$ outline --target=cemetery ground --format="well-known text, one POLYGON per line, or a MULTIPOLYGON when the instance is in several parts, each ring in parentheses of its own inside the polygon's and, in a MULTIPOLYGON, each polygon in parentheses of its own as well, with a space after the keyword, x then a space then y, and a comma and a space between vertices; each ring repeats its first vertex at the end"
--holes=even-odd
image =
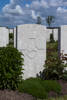
POLYGON ((58 58, 58 43, 57 41, 55 42, 50 42, 52 43, 48 42, 47 45, 47 55, 46 66, 44 64, 45 70, 42 72, 38 73, 37 78, 30 78, 25 80, 21 80, 21 77, 18 76, 21 76, 21 69, 20 65, 23 64, 20 62, 24 60, 22 59, 21 58, 21 53, 16 50, 16 49, 11 47, 11 46, 1 49, 0 50, 0 66, 3 66, 1 67, 0 68, 1 69, 2 69, 0 73, 1 73, 0 76, 0 90, 1 88, 0 93, 0 100, 20 100, 18 99, 23 100, 67 100, 67 72, 66 72, 62 74, 62 72, 64 67, 63 63, 62 65, 58 58), (7 70, 11 73, 6 73, 7 71, 7 70), (19 62, 16 62, 16 60, 18 61, 19 59, 19 62), (17 67, 15 68, 15 70, 13 66, 17 67), (11 66, 11 69, 8 67, 11 66), (48 64, 49 67, 47 67, 48 64), (10 59, 11 57, 11 61, 10 59), (49 61, 49 65, 48 63, 49 61), (1 75, 2 73, 2 77, 1 75), (6 59, 3 59, 4 58, 6 59), (10 69, 7 69, 8 68, 10 69))

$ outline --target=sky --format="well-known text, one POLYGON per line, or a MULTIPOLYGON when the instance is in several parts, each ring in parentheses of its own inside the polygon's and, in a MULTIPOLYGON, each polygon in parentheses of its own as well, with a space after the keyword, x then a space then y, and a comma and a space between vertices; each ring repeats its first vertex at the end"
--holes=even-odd
POLYGON ((42 20, 42 24, 45 25, 47 25, 46 20, 47 16, 54 16, 55 18, 55 23, 54 21, 53 26, 56 26, 67 25, 67 0, 0 0, 0 26, 14 27, 21 24, 36 24, 37 20, 37 17, 40 16, 42 20))

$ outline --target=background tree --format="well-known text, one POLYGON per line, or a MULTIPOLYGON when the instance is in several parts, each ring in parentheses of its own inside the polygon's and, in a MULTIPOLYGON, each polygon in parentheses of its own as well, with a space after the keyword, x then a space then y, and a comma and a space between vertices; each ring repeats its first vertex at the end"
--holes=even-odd
POLYGON ((50 28, 51 24, 55 22, 55 17, 53 16, 49 16, 46 18, 46 22, 50 28))
POLYGON ((42 20, 40 16, 38 16, 37 19, 37 24, 41 24, 42 22, 42 20))
MULTIPOLYGON (((53 16, 49 16, 46 18, 46 22, 50 28, 51 24, 55 22, 55 17, 53 16)), ((52 33, 50 35, 50 42, 54 42, 54 35, 53 37, 54 30, 52 28, 52 33)))

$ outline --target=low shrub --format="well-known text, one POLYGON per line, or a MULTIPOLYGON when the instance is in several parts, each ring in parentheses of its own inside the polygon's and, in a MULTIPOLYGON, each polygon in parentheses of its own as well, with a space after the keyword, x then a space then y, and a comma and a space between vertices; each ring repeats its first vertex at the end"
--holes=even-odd
POLYGON ((42 80, 37 78, 31 78, 26 80, 25 79, 22 83, 21 85, 20 83, 18 90, 21 92, 27 93, 32 95, 33 96, 37 98, 42 98, 40 99, 48 98, 48 93, 51 91, 55 91, 53 92, 60 93, 61 91, 61 86, 59 85, 60 84, 55 81, 49 80, 44 81, 46 80, 42 80))
POLYGON ((44 70, 38 74, 37 73, 37 77, 42 78, 44 80, 57 80, 62 79, 62 77, 65 65, 63 64, 62 60, 61 60, 57 58, 51 57, 50 59, 46 60, 44 67, 44 70))
POLYGON ((22 70, 23 70, 22 67, 24 60, 25 59, 21 58, 21 55, 24 55, 20 53, 22 52, 19 52, 16 48, 8 47, 2 47, 4 48, 0 48, 0 89, 10 89, 14 90, 17 89, 19 84, 22 79, 22 73, 23 75, 22 70))
POLYGON ((64 72, 62 78, 63 80, 67 81, 67 70, 65 71, 64 72))

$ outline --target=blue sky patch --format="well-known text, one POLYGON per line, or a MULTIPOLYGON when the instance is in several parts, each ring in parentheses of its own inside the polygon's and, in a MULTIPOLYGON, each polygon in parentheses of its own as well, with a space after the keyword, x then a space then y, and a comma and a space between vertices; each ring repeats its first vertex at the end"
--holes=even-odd
POLYGON ((46 17, 50 15, 54 16, 55 17, 55 21, 52 25, 52 26, 56 26, 65 25, 67 24, 67 0, 0 0, 0 26, 5 26, 12 27, 22 24, 26 24, 30 23, 28 24, 34 23, 34 25, 37 21, 37 17, 40 16, 42 20, 42 24, 45 25, 47 25, 46 21, 46 17))

